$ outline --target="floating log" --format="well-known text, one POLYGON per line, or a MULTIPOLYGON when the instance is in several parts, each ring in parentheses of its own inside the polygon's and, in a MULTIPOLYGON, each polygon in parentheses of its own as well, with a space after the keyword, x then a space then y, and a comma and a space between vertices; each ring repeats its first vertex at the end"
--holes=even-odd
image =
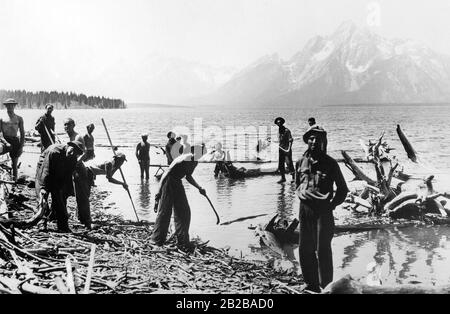
POLYGON ((327 286, 324 292, 326 294, 450 294, 450 286, 433 286, 415 285, 407 284, 409 285, 387 286, 372 286, 365 284, 358 280, 353 279, 350 275, 346 275, 346 276, 334 282, 327 286))
POLYGON ((399 125, 397 125, 397 133, 402 144, 406 152, 409 159, 414 162, 417 163, 417 154, 413 147, 399 125))

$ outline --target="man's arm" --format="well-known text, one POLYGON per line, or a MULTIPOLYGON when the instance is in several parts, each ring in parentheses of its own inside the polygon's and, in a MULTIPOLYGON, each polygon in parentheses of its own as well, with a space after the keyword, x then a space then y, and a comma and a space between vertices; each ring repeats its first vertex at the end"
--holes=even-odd
POLYGON ((114 174, 113 169, 112 163, 108 162, 106 165, 106 177, 108 181, 109 182, 114 184, 121 185, 126 189, 127 189, 127 185, 125 183, 118 180, 114 178, 113 177, 114 174))
POLYGON ((335 183, 337 188, 336 193, 331 203, 333 207, 334 208, 339 205, 343 203, 345 201, 348 191, 349 191, 344 177, 337 162, 335 162, 335 183))
POLYGON ((19 116, 19 123, 20 141, 20 146, 18 154, 19 156, 21 155, 23 151, 23 147, 25 142, 25 136, 24 125, 23 118, 19 116))
POLYGON ((138 160, 139 162, 139 155, 140 147, 140 143, 138 143, 136 147, 135 153, 136 157, 138 160))
POLYGON ((300 185, 300 179, 299 170, 301 163, 300 161, 297 161, 295 167, 295 185, 297 190, 300 185))

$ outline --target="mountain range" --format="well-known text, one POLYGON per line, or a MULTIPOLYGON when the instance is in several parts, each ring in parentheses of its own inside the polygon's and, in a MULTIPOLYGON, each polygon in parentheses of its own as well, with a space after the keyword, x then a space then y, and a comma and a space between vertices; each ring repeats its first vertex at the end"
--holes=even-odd
POLYGON ((215 104, 268 106, 281 105, 354 104, 389 103, 427 103, 450 102, 450 57, 436 52, 422 44, 408 39, 388 39, 383 37, 366 27, 359 27, 351 21, 344 23, 330 36, 317 36, 309 40, 303 49, 297 53, 289 60, 283 60, 276 54, 265 56, 235 74, 227 81, 207 96, 191 98, 189 102, 197 104, 215 104))

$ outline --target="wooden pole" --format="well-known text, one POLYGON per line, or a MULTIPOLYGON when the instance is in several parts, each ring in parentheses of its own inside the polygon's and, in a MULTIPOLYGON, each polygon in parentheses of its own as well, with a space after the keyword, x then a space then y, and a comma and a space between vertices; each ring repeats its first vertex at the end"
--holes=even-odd
MULTIPOLYGON (((111 148, 113 152, 114 156, 116 156, 116 151, 115 153, 114 147, 111 140, 108 130, 105 123, 104 119, 102 117, 102 122, 106 132, 111 148)), ((127 190, 129 196, 134 212, 136 216, 137 221, 140 222, 140 221, 135 208, 131 195, 129 190, 127 187, 126 191, 127 190)), ((126 181, 122 170, 120 166, 119 169, 120 172, 124 183, 126 184, 126 181)))

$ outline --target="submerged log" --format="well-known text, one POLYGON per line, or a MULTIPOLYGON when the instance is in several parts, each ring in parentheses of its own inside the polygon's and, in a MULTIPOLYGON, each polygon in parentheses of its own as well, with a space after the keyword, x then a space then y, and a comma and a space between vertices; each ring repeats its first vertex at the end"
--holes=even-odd
POLYGON ((434 286, 414 285, 410 284, 406 285, 390 286, 372 286, 365 284, 358 280, 353 279, 350 275, 348 275, 330 284, 324 291, 325 294, 450 294, 450 286, 434 286))

